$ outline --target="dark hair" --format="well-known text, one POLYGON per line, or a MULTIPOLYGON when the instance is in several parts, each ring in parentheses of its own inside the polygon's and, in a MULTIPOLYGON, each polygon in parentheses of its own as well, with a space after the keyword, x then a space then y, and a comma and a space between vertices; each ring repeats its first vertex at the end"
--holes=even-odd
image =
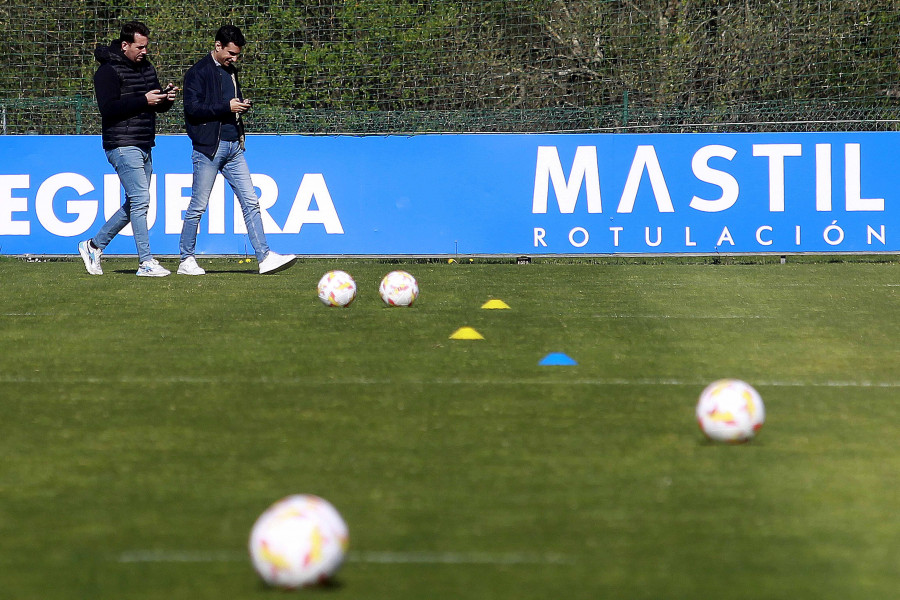
POLYGON ((149 37, 150 31, 148 27, 144 23, 136 21, 131 21, 123 25, 120 34, 120 40, 124 42, 133 43, 135 42, 134 35, 139 34, 145 37, 149 37))
POLYGON ((215 41, 220 42, 223 47, 227 46, 230 43, 234 43, 236 46, 241 47, 245 46, 246 40, 240 29, 234 25, 224 25, 218 29, 215 35, 215 41))

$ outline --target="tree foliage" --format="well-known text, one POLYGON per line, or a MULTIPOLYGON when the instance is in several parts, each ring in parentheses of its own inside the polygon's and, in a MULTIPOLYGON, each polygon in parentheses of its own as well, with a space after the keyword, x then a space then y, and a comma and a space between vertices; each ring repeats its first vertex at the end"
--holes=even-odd
MULTIPOLYGON (((136 18, 151 26, 152 58, 163 80, 179 81, 188 67, 211 48, 214 30, 228 21, 241 26, 248 39, 242 74, 244 85, 261 109, 255 114, 257 129, 278 131, 307 125, 335 114, 362 124, 366 114, 417 114, 431 126, 453 129, 474 115, 517 113, 533 128, 547 115, 566 123, 565 115, 594 115, 589 121, 595 127, 739 122, 868 120, 891 118, 898 89, 896 37, 900 27, 897 0, 746 0, 727 2, 700 0, 245 0, 241 4, 217 5, 185 0, 106 0, 19 2, 0 0, 0 23, 4 53, 0 55, 0 103, 17 116, 13 127, 38 130, 90 131, 96 127, 92 104, 93 49, 114 38, 122 22, 136 18)), ((177 115, 164 121, 163 128, 180 129, 177 115)))

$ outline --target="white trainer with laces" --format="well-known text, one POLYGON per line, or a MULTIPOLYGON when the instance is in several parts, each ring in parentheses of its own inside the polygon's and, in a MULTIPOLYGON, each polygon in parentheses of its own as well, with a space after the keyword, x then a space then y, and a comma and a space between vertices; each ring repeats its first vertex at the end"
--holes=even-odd
POLYGON ((181 262, 177 271, 177 274, 188 275, 203 275, 207 272, 198 265, 194 256, 190 256, 181 262))
POLYGON ((161 266, 155 258, 147 261, 142 262, 136 274, 137 276, 148 277, 164 277, 170 275, 170 271, 161 266))
POLYGON ((92 275, 102 275, 103 273, 101 265, 102 250, 92 247, 89 240, 85 240, 78 244, 78 250, 84 262, 85 267, 88 273, 92 275))
POLYGON ((292 254, 288 255, 281 255, 270 251, 262 262, 259 263, 259 274, 273 274, 291 267, 297 260, 296 256, 292 254))

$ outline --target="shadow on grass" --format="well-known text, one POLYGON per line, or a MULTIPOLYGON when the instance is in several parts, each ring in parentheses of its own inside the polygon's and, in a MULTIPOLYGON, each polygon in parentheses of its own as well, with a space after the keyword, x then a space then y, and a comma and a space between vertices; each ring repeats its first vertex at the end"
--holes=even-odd
POLYGON ((299 588, 280 588, 268 585, 262 580, 258 580, 258 590, 268 593, 277 593, 282 594, 286 592, 293 592, 301 589, 304 594, 321 594, 337 592, 341 591, 345 586, 340 580, 330 579, 322 583, 307 587, 299 588))
MULTIPOLYGON (((252 275, 259 275, 257 270, 236 269, 232 270, 219 269, 221 270, 206 270, 206 275, 227 274, 252 275)), ((134 275, 136 274, 137 269, 118 269, 106 272, 113 274, 134 275)), ((176 275, 177 266, 173 269, 170 269, 172 277, 176 275)), ((199 276, 177 275, 181 278, 186 277, 203 277, 199 276)))

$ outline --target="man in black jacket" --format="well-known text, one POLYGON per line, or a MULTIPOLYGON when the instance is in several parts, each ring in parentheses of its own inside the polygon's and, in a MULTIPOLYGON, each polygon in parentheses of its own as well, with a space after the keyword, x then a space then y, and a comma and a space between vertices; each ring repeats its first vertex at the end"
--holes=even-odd
POLYGON ((144 23, 130 21, 122 27, 120 38, 95 50, 95 58, 101 63, 94 76, 94 84, 99 109, 102 119, 102 139, 107 158, 116 171, 126 195, 125 203, 101 228, 94 238, 79 242, 78 249, 89 275, 102 275, 101 258, 103 250, 130 221, 139 259, 138 276, 162 277, 171 274, 151 255, 147 219, 150 202, 150 181, 152 173, 151 149, 155 144, 156 113, 168 111, 173 105, 178 88, 171 84, 163 91, 154 67, 147 59, 149 29, 144 23))
POLYGON ((261 274, 274 273, 290 267, 296 260, 295 255, 280 255, 269 250, 263 227, 258 199, 244 155, 244 125, 241 116, 251 108, 251 102, 244 99, 238 79, 235 64, 246 41, 240 29, 233 25, 225 25, 217 31, 213 50, 189 69, 184 78, 184 107, 187 132, 192 142, 193 180, 191 201, 185 213, 180 242, 181 263, 177 272, 186 275, 202 275, 206 272, 197 264, 194 255, 199 222, 207 208, 210 194, 217 174, 221 172, 232 188, 241 206, 250 241, 255 251, 261 274))

